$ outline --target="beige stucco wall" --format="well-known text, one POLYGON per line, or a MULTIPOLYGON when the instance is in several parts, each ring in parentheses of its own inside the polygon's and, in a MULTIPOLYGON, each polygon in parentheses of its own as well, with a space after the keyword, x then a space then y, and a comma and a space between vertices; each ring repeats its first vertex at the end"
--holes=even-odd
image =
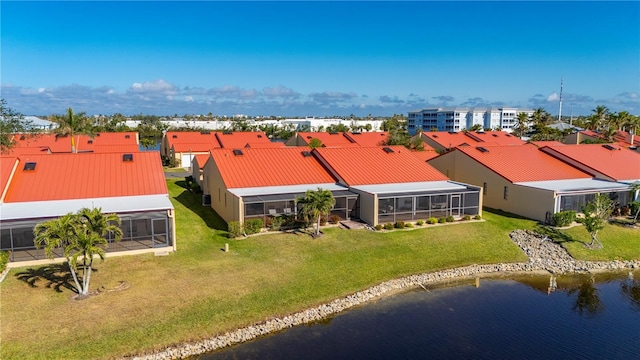
POLYGON ((541 221, 545 220, 546 211, 553 213, 555 201, 553 192, 513 184, 504 178, 459 151, 453 151, 428 161, 434 167, 453 180, 481 187, 486 183, 486 188, 483 188, 482 205, 491 208, 498 209, 541 221), (507 186, 507 199, 504 198, 504 190, 507 186))
POLYGON ((351 188, 350 191, 359 194, 360 214, 360 219, 373 226, 377 225, 378 202, 375 194, 364 192, 351 188))
POLYGON ((216 165, 214 161, 208 161, 205 165, 203 172, 203 192, 211 195, 211 206, 217 214, 227 222, 234 221, 242 221, 240 211, 241 207, 239 198, 229 192, 226 188, 216 165))
POLYGON ((302 138, 300 136, 297 132, 295 135, 290 138, 285 142, 285 146, 308 146, 308 143, 302 138))
POLYGON ((421 135, 423 142, 435 149, 437 151, 443 151, 447 149, 429 137, 423 134, 421 135))

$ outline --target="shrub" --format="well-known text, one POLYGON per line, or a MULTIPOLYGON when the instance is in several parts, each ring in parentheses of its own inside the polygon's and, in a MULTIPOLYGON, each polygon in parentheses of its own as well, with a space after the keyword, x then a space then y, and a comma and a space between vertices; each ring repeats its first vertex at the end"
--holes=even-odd
POLYGON ((575 221, 579 224, 583 224, 584 222, 584 218, 580 217, 578 218, 576 218, 575 221))
POLYGON ((567 210, 565 211, 561 211, 554 214, 553 214, 552 218, 553 220, 553 224, 558 227, 564 227, 569 225, 574 221, 576 220, 576 212, 571 210, 567 210))
POLYGON ((323 214, 320 218, 320 224, 321 226, 325 226, 327 223, 327 217, 324 215, 323 214))
POLYGON ((451 215, 450 215, 446 217, 446 222, 454 222, 455 220, 455 218, 451 215))
POLYGON ((404 228, 405 226, 405 225, 404 221, 397 221, 396 223, 395 221, 394 227, 397 228, 404 228))
POLYGON ((243 228, 241 223, 237 221, 232 221, 228 223, 228 237, 231 238, 237 238, 243 235, 243 228))
POLYGON ((272 218, 270 223, 269 224, 269 230, 274 231, 279 231, 285 221, 286 220, 281 217, 276 217, 272 218))
POLYGON ((465 215, 463 218, 464 221, 469 221, 471 220, 471 216, 469 215, 465 215))
POLYGON ((333 214, 329 216, 329 223, 334 224, 334 225, 339 223, 341 219, 340 216, 333 214))
POLYGON ((383 229, 383 226, 381 224, 378 224, 375 226, 375 230, 379 231, 383 229))
POLYGON ((637 212, 640 206, 640 201, 633 201, 629 203, 630 211, 630 215, 634 216, 637 212))
POLYGON ((388 223, 384 224, 384 229, 387 230, 393 230, 394 226, 394 224, 392 223, 388 223))
POLYGON ((477 215, 475 215, 474 218, 476 220, 481 220, 482 218, 479 214, 477 215))
POLYGON ((422 226, 424 223, 424 221, 422 220, 418 220, 417 222, 416 220, 416 225, 418 226, 422 226))
POLYGON ((9 252, 5 251, 0 251, 0 273, 1 273, 5 270, 9 260, 9 252))
MULTIPOLYGON (((245 221, 244 225, 244 229, 247 235, 259 233, 262 228, 264 227, 264 223, 262 219, 249 219, 245 221)), ((273 224, 273 219, 272 222, 273 224)))
POLYGON ((427 223, 430 224, 436 224, 438 221, 438 219, 434 217, 431 217, 427 219, 427 223))
POLYGON ((414 224, 412 223, 405 223, 405 227, 408 228, 413 228, 414 226, 414 224))
POLYGON ((444 223, 446 222, 446 218, 444 217, 440 217, 442 218, 438 218, 438 223, 444 223))

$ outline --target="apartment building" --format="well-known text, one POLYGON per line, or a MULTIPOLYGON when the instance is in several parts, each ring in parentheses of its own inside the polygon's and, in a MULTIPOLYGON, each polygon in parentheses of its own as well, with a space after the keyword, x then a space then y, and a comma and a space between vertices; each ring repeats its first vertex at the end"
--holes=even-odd
POLYGON ((524 112, 529 116, 533 115, 533 110, 510 107, 492 108, 477 108, 455 107, 439 108, 429 108, 408 112, 407 128, 410 134, 414 136, 420 128, 424 131, 441 131, 456 132, 471 128, 475 125, 479 125, 484 129, 499 129, 504 131, 511 132, 516 122, 518 113, 524 112))

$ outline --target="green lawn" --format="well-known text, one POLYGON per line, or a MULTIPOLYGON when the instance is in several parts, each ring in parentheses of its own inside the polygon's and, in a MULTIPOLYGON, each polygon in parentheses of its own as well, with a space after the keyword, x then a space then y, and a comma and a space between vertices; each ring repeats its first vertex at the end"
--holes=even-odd
POLYGON ((169 345, 210 336, 329 301, 390 279, 412 274, 472 264, 526 261, 526 257, 507 235, 514 229, 535 229, 536 222, 495 212, 484 212, 484 221, 442 226, 425 225, 420 229, 384 232, 327 228, 323 237, 314 239, 304 234, 267 234, 239 240, 225 239, 224 224, 213 211, 200 205, 200 196, 186 191, 181 186, 185 182, 172 180, 167 183, 176 211, 178 251, 168 256, 155 257, 151 254, 110 258, 96 266, 97 270, 92 276, 92 288, 114 289, 122 280, 130 286, 126 290, 103 293, 82 301, 69 300, 72 292, 64 287, 58 292, 54 286, 62 281, 49 275, 47 280, 40 278, 33 288, 17 277, 39 275, 38 269, 14 268, 0 286, 1 340, 0 359, 109 358, 162 348, 169 345), (222 251, 226 242, 231 246, 229 254, 222 251))

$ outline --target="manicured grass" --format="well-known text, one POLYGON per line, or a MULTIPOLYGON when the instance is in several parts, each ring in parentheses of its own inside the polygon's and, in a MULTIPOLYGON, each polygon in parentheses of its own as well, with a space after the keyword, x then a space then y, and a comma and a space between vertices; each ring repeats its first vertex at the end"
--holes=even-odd
POLYGON ((598 234, 598 238, 603 244, 603 249, 592 249, 585 246, 591 242, 591 238, 585 227, 581 225, 565 229, 553 231, 547 228, 538 227, 539 231, 547 234, 555 241, 562 245, 575 258, 580 260, 599 261, 622 260, 631 260, 640 259, 640 229, 621 226, 622 225, 608 224, 598 234))
POLYGON ((149 255, 109 258, 103 263, 98 262, 92 278, 92 288, 114 289, 122 279, 130 286, 127 290, 108 292, 80 301, 69 300, 72 292, 62 286, 60 293, 54 290, 57 278, 37 279, 33 288, 17 276, 37 276, 37 269, 14 269, 0 286, 1 340, 0 359, 108 358, 163 348, 169 345, 210 336, 277 316, 293 312, 349 294, 390 279, 412 274, 472 264, 527 261, 525 256, 507 236, 514 228, 534 229, 535 222, 499 213, 484 212, 484 221, 442 226, 425 225, 415 229, 383 233, 360 230, 325 229, 322 237, 314 239, 304 234, 267 234, 239 240, 230 240, 224 237, 225 224, 213 211, 200 205, 201 196, 184 190, 182 181, 171 180, 167 182, 176 211, 178 252, 161 258, 149 255), (226 242, 231 246, 229 254, 222 251, 226 242))

